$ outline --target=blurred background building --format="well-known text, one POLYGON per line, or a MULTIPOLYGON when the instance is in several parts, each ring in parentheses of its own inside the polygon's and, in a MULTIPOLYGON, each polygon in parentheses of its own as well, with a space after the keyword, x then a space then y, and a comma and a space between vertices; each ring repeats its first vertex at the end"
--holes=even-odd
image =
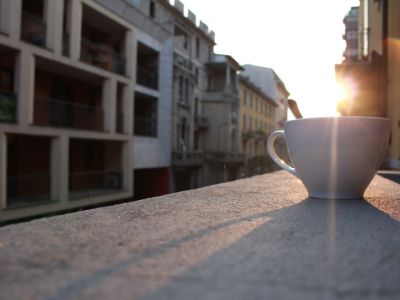
MULTIPOLYGON (((357 55, 350 56, 346 55, 354 50, 352 35, 344 34, 348 47, 345 52, 345 58, 343 62, 336 66, 336 72, 337 80, 345 86, 346 96, 337 108, 344 115, 357 115, 389 117, 392 123, 390 140, 385 165, 390 168, 400 168, 400 86, 397 81, 400 76, 400 45, 398 41, 400 37, 400 2, 395 0, 361 0, 358 9, 358 48, 357 55)), ((347 16, 354 14, 355 8, 352 8, 347 16)), ((346 17, 343 21, 347 22, 351 19, 346 17)))
POLYGON ((245 166, 242 176, 249 176, 264 173, 272 170, 273 166, 272 161, 266 153, 266 144, 268 137, 274 130, 279 128, 275 115, 278 104, 265 93, 248 78, 242 75, 239 80, 240 94, 240 117, 241 123, 240 130, 241 142, 240 146, 241 151, 245 156, 245 166))
POLYGON ((225 181, 266 171, 267 167, 258 168, 256 160, 251 161, 255 168, 249 166, 250 158, 266 158, 265 143, 268 132, 281 126, 286 119, 288 94, 283 83, 272 69, 250 66, 255 70, 239 80, 239 74, 244 68, 230 55, 214 54, 215 34, 189 10, 186 14, 183 4, 177 0, 172 4, 165 0, 0 0, 0 221, 4 221, 122 200, 140 199, 225 181), (252 118, 252 146, 242 146, 247 126, 241 123, 245 114, 252 118), (255 100, 252 108, 243 105, 245 89, 255 100), (250 168, 257 171, 242 172, 250 168))

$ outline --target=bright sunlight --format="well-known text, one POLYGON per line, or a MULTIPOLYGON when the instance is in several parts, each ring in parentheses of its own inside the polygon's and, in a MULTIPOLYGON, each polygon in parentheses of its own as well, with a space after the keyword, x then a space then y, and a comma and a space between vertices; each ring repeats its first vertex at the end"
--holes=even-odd
POLYGON ((271 1, 250 0, 246 1, 182 0, 186 7, 197 13, 197 18, 207 23, 210 29, 217 32, 215 52, 232 55, 240 64, 253 64, 273 68, 283 81, 290 93, 290 98, 296 100, 302 113, 306 117, 331 116, 339 115, 336 109, 337 104, 343 97, 343 88, 336 83, 334 66, 342 61, 342 55, 345 48, 345 43, 342 38, 344 30, 343 19, 351 7, 359 4, 357 0, 346 0, 324 1, 317 0, 297 1, 293 0, 271 1), (222 11, 227 12, 221 17, 222 11))

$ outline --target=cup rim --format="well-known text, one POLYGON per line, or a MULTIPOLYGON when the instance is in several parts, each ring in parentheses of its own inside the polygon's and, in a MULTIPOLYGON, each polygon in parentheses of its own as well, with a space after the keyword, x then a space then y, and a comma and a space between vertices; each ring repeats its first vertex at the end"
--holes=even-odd
POLYGON ((285 121, 285 124, 294 122, 312 120, 321 120, 326 119, 324 120, 341 119, 363 119, 376 120, 380 120, 391 121, 389 120, 391 119, 382 117, 366 116, 334 116, 330 117, 314 117, 304 118, 289 120, 285 121))

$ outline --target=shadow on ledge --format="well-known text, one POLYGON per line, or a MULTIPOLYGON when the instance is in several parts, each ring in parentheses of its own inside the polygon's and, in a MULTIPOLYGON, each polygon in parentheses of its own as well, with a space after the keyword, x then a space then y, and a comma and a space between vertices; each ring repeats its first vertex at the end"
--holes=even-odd
MULTIPOLYGON (((169 279, 167 283, 152 293, 147 295, 145 299, 281 299, 366 299, 375 298, 400 299, 400 223, 385 214, 364 200, 324 200, 308 198, 298 204, 278 210, 247 217, 246 219, 254 219, 267 216, 269 220, 232 244, 215 253, 196 266, 169 279)), ((191 238, 198 238, 195 232, 191 238)), ((243 218, 235 221, 242 222, 243 218)))

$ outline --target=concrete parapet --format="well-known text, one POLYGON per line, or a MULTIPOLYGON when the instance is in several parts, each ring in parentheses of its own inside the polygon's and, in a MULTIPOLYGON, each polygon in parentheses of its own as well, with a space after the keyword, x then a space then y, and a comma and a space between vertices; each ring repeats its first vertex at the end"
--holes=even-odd
POLYGON ((188 10, 188 16, 187 16, 190 21, 194 24, 196 24, 196 15, 190 10, 188 10))
POLYGON ((184 5, 181 1, 177 0, 175 0, 174 3, 174 7, 178 10, 183 14, 184 12, 184 5))
POLYGON ((353 200, 325 200, 308 198, 306 190, 298 179, 288 173, 277 172, 269 174, 150 199, 41 219, 0 228, 1 249, 0 253, 2 286, 0 293, 1 299, 190 299, 199 294, 202 299, 335 299, 340 298, 363 299, 399 299, 400 254, 400 190, 397 182, 377 176, 365 194, 365 199, 353 200))

